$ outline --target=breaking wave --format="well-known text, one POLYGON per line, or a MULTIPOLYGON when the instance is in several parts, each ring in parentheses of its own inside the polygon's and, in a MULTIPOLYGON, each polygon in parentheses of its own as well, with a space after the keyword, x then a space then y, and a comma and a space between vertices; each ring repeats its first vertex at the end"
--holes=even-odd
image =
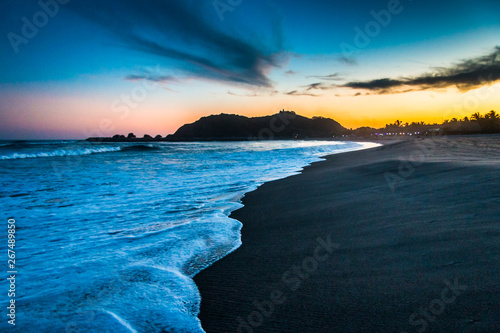
POLYGON ((1 160, 23 159, 32 158, 60 157, 63 156, 70 156, 87 155, 99 153, 104 153, 120 151, 123 148, 119 147, 102 147, 100 148, 89 148, 69 150, 57 150, 41 152, 27 153, 13 153, 6 155, 0 156, 1 160))

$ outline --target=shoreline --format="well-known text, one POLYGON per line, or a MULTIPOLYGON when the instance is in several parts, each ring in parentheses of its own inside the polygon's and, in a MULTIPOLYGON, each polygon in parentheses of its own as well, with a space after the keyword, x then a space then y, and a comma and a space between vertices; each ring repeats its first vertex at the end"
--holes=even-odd
MULTIPOLYGON (((408 140, 424 138, 443 137, 484 136, 496 135, 496 132, 476 132, 472 133, 466 132, 458 132, 454 133, 431 135, 405 135, 383 136, 367 136, 347 135, 344 137, 314 137, 300 138, 278 137, 271 139, 267 139, 243 137, 225 137, 219 138, 215 137, 205 138, 199 137, 185 138, 187 137, 175 138, 164 137, 160 138, 121 138, 117 139, 110 137, 91 137, 84 139, 70 139, 62 141, 79 141, 95 143, 152 143, 159 142, 180 143, 203 142, 245 142, 268 141, 335 141, 358 142, 374 142, 385 141, 408 140)), ((27 141, 25 140, 0 140, 1 141, 27 141)), ((58 140, 33 140, 36 141, 60 141, 58 140)))
MULTIPOLYGON (((498 158, 485 158, 477 149, 478 145, 497 153, 498 147, 494 137, 427 138, 386 144, 376 148, 330 155, 304 168, 300 174, 263 184, 256 190, 245 194, 241 201, 244 206, 229 215, 242 223, 242 246, 196 275, 194 279, 201 295, 200 319, 205 332, 261 332, 292 331, 301 332, 388 331, 414 331, 418 328, 452 330, 470 328, 487 331, 500 325, 499 311, 494 315, 486 315, 499 306, 494 301, 500 294, 494 278, 500 276, 499 270, 490 262, 500 254, 498 245, 488 243, 494 257, 483 259, 487 264, 462 263, 473 246, 462 238, 467 225, 461 212, 440 199, 438 207, 429 206, 432 202, 421 189, 430 186, 421 182, 427 177, 439 183, 438 195, 447 186, 456 186, 447 173, 457 173, 461 176, 473 171, 473 175, 488 174, 481 184, 498 178, 498 158), (465 290, 463 299, 474 299, 460 306, 473 309, 468 314, 463 310, 442 312, 438 323, 416 314, 411 325, 409 319, 418 307, 428 304, 450 283, 464 283, 478 289, 477 279, 468 273, 479 270, 491 273, 482 285, 491 287, 491 295, 465 290), (415 151, 417 143, 441 140, 406 179, 399 180, 394 193, 384 173, 391 172, 398 177, 398 155, 415 151), (446 234, 446 223, 450 231, 468 245, 454 249, 452 239, 439 240, 450 245, 452 256, 441 247, 437 250, 429 246, 437 242, 435 233, 446 234), (453 156, 442 154, 458 144, 453 156), (424 268, 433 262, 438 268, 424 268), (415 234, 423 239, 416 243, 415 234), (422 291, 420 284, 429 287, 422 291), (404 206, 405 210, 391 208, 404 206), (367 247, 374 252, 365 253, 367 247)), ((478 200, 476 190, 468 193, 474 209, 486 208, 487 215, 473 217, 482 227, 498 233, 498 226, 492 225, 494 210, 485 200, 478 200)), ((478 186, 484 198, 487 193, 494 199, 496 187, 478 186)), ((466 234, 480 234, 480 227, 470 227, 466 234)), ((453 200, 456 196, 451 192, 445 196, 453 200)))

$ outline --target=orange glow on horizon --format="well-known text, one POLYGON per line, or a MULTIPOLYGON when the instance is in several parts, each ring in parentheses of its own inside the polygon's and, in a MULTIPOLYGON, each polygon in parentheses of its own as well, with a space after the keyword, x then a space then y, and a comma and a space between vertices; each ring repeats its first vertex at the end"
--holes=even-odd
POLYGON ((500 83, 490 86, 486 86, 463 93, 454 88, 450 88, 442 91, 423 91, 394 94, 357 96, 348 95, 343 97, 336 96, 332 94, 319 97, 301 96, 288 96, 248 97, 232 96, 223 103, 216 99, 208 104, 206 109, 187 114, 185 118, 187 121, 179 124, 179 128, 185 123, 191 123, 204 116, 223 113, 243 115, 249 117, 271 115, 283 109, 294 111, 298 114, 306 117, 321 116, 334 119, 346 128, 357 128, 365 126, 379 128, 398 120, 409 123, 423 121, 431 124, 436 123, 440 124, 446 119, 456 118, 461 119, 476 112, 485 113, 492 109, 500 110, 500 83))
POLYGON ((100 95, 92 98, 88 96, 63 94, 55 95, 25 95, 15 106, 18 112, 5 122, 20 127, 20 133, 36 134, 43 131, 53 133, 53 138, 83 139, 89 136, 110 136, 132 132, 138 136, 148 134, 153 136, 173 134, 182 125, 193 122, 204 116, 223 113, 243 115, 249 117, 272 115, 283 109, 294 111, 298 114, 306 117, 321 116, 334 119, 345 127, 354 129, 365 126, 380 128, 397 120, 410 123, 415 122, 436 123, 441 124, 445 119, 469 117, 476 112, 483 114, 491 110, 500 111, 500 82, 494 85, 481 87, 464 93, 452 88, 438 92, 429 90, 396 94, 354 96, 356 91, 347 91, 345 96, 337 96, 332 90, 319 97, 303 96, 291 96, 280 94, 268 96, 245 97, 226 94, 226 90, 217 93, 207 92, 205 87, 200 87, 200 91, 171 93, 161 89, 150 94, 147 99, 124 112, 116 112, 113 106, 117 96, 100 95))

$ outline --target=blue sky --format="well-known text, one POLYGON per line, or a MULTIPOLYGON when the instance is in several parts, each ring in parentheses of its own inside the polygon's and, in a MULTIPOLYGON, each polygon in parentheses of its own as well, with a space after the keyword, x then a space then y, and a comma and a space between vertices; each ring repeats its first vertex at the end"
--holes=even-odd
MULTIPOLYGON (((123 1, 31 0, 22 2, 9 0, 0 5, 0 30, 3 37, 0 43, 0 115, 5 120, 0 126, 0 138, 81 138, 104 117, 111 117, 115 125, 112 130, 143 133, 160 130, 164 135, 172 132, 184 122, 219 111, 249 115, 268 114, 285 107, 306 115, 320 114, 338 119, 347 126, 360 126, 363 121, 376 127, 388 119, 382 106, 398 100, 399 111, 406 95, 408 104, 423 97, 436 99, 435 104, 424 102, 421 107, 442 114, 448 102, 484 85, 476 79, 481 74, 491 74, 490 86, 498 80, 498 52, 500 24, 500 1, 371 1, 225 0, 207 1, 197 0, 179 1, 167 0, 123 1), (160 85, 160 89, 148 90, 147 97, 132 105, 137 118, 116 119, 116 114, 109 116, 116 99, 136 91, 145 81, 160 85), (26 23, 39 25, 34 36, 26 35, 26 23), (342 44, 354 46, 358 52, 343 52, 342 44), (383 17, 382 25, 373 17, 374 11, 383 17), (366 115, 359 118, 360 107, 366 115), (486 57, 492 58, 491 64, 487 64, 486 57)), ((400 110, 410 120, 421 116, 430 119, 427 112, 400 110)), ((497 99, 481 100, 481 108, 497 107, 497 99)))

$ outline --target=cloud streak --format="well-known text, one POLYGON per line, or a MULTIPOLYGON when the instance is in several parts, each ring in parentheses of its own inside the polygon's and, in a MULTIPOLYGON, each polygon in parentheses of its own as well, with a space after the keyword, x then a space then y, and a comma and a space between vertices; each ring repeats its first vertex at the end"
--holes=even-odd
POLYGON ((322 96, 316 94, 304 92, 300 92, 296 90, 292 90, 294 91, 286 92, 285 95, 292 96, 304 96, 317 97, 322 96))
POLYGON ((240 94, 230 91, 227 92, 228 95, 242 97, 267 97, 276 95, 279 92, 276 90, 274 90, 268 93, 256 93, 258 92, 244 94, 240 94))
POLYGON ((338 61, 346 65, 354 66, 358 65, 358 63, 356 59, 352 57, 342 56, 338 58, 338 61))
POLYGON ((179 82, 179 80, 175 77, 167 75, 161 75, 141 74, 130 74, 132 75, 127 75, 124 80, 132 81, 145 80, 157 83, 175 82, 179 82))
POLYGON ((478 88, 486 84, 492 84, 500 79, 500 47, 496 46, 492 53, 486 55, 464 60, 449 67, 443 67, 435 68, 434 71, 414 77, 406 77, 393 79, 389 78, 384 78, 367 81, 353 81, 340 86, 355 89, 361 89, 373 91, 379 94, 396 93, 434 89, 442 89, 455 86, 461 91, 467 91, 478 88))
POLYGON ((306 90, 306 91, 317 90, 329 90, 333 89, 337 87, 337 85, 327 84, 326 84, 322 82, 316 82, 302 87, 307 89, 306 90))
POLYGON ((338 81, 342 80, 342 79, 338 73, 334 73, 334 74, 325 75, 321 75, 307 76, 307 78, 314 78, 322 80, 333 81, 338 81))
POLYGON ((109 0, 90 0, 83 2, 71 2, 70 7, 80 15, 106 29, 126 48, 145 53, 167 61, 174 61, 179 64, 175 69, 182 70, 187 76, 206 78, 215 80, 254 86, 271 87, 272 83, 267 75, 273 68, 278 67, 287 59, 278 38, 274 45, 263 45, 257 40, 252 41, 237 37, 234 32, 229 33, 221 30, 207 20, 203 15, 203 4, 191 1, 157 0, 144 1, 126 0, 118 2, 109 0))

